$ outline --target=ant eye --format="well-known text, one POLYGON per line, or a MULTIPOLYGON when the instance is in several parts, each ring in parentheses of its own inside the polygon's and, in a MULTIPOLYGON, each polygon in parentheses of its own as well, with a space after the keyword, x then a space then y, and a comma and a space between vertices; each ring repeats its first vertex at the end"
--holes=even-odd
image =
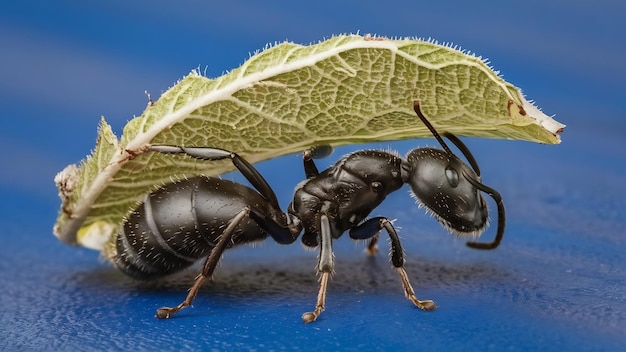
POLYGON ((371 188, 373 192, 377 193, 382 191, 383 189, 383 184, 380 182, 376 181, 371 183, 371 188))
POLYGON ((458 186, 459 182, 459 177, 458 173, 454 168, 448 167, 447 167, 445 171, 445 174, 449 184, 453 188, 458 186))

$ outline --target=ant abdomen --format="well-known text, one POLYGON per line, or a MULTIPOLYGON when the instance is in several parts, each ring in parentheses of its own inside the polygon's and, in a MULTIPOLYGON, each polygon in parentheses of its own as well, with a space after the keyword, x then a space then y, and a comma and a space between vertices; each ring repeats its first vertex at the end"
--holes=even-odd
MULTIPOLYGON (((216 242, 231 219, 245 207, 251 203, 260 208, 264 208, 266 203, 257 192, 243 185, 226 180, 208 177, 196 177, 168 184, 148 195, 138 207, 128 215, 116 240, 116 254, 113 259, 117 267, 127 274, 138 279, 151 279, 171 274, 190 266, 199 259, 207 256, 215 246, 216 242), (241 197, 233 197, 234 192, 241 197)), ((237 227, 230 246, 264 239, 268 234, 251 219, 245 219, 237 227)))

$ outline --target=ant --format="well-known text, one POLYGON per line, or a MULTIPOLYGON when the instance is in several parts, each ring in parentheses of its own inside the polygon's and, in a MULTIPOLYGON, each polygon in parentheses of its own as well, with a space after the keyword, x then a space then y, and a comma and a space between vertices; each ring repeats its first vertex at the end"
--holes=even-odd
POLYGON ((206 161, 229 159, 254 188, 216 177, 199 176, 170 183, 151 193, 128 215, 115 241, 117 251, 112 260, 119 269, 136 279, 153 279, 182 270, 202 258, 206 259, 185 300, 176 307, 162 307, 155 312, 158 319, 168 318, 192 303, 205 279, 211 277, 225 250, 233 246, 262 240, 270 236, 279 244, 292 244, 302 233, 302 243, 309 247, 319 247, 317 270, 320 275, 320 286, 315 309, 302 315, 303 322, 309 323, 316 320, 325 307, 328 280, 334 268, 332 241, 347 231, 352 239, 369 240, 368 251, 375 254, 379 234, 384 228, 391 241, 391 262, 400 277, 406 297, 422 310, 436 309, 433 300, 418 300, 403 267, 405 261, 399 237, 391 221, 384 217, 366 218, 391 193, 409 183, 415 199, 451 233, 477 237, 486 229, 488 214, 487 205, 480 192, 486 193, 494 199, 498 209, 498 225, 495 239, 491 242, 467 242, 468 247, 480 249, 494 249, 501 243, 505 227, 505 210, 500 193, 482 183, 477 162, 462 141, 450 133, 442 133, 463 153, 471 168, 452 152, 443 139, 421 112, 419 102, 414 102, 414 111, 444 149, 415 148, 403 159, 395 153, 377 150, 363 150, 346 155, 328 169, 319 172, 313 160, 316 149, 307 150, 302 158, 307 179, 296 186, 293 200, 285 213, 281 210, 275 193, 263 177, 251 164, 234 152, 216 148, 155 145, 148 148, 151 152, 183 154, 206 161))

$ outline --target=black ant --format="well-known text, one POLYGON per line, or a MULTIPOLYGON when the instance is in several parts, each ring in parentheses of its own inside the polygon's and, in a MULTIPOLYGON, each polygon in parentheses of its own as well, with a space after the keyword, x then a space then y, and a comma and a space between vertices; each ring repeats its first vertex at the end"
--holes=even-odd
POLYGON ((303 322, 314 322, 324 309, 328 279, 334 268, 332 241, 347 231, 352 239, 370 239, 368 250, 374 254, 381 229, 385 230, 391 239, 391 261, 400 277, 406 297, 422 310, 435 309, 434 301, 417 299, 403 266, 405 261, 399 237, 391 221, 384 217, 366 218, 388 195, 408 183, 416 199, 452 233, 477 237, 487 228, 488 207, 480 192, 485 192, 495 200, 498 208, 498 224, 496 237, 491 243, 467 242, 468 246, 479 249, 495 249, 501 241, 505 227, 505 209, 499 193, 481 183, 479 167, 467 147, 454 134, 443 134, 460 150, 470 164, 470 168, 450 150, 442 138, 424 116, 416 102, 413 109, 444 149, 418 148, 410 151, 405 160, 393 153, 377 150, 365 150, 348 154, 331 167, 319 173, 310 150, 304 153, 303 163, 307 179, 296 187, 294 197, 286 212, 282 212, 273 189, 253 166, 234 152, 205 147, 149 146, 149 151, 164 153, 183 154, 203 160, 220 160, 229 158, 254 188, 216 177, 199 176, 170 183, 146 196, 142 203, 128 215, 116 240, 116 252, 112 261, 126 274, 139 279, 152 279, 179 271, 206 257, 201 273, 197 276, 185 300, 176 307, 164 307, 157 310, 157 318, 167 318, 191 304, 204 280, 212 275, 225 250, 233 246, 258 241, 270 236, 280 244, 294 243, 303 230, 302 244, 320 249, 317 268, 320 275, 320 287, 315 310, 302 315, 303 322))

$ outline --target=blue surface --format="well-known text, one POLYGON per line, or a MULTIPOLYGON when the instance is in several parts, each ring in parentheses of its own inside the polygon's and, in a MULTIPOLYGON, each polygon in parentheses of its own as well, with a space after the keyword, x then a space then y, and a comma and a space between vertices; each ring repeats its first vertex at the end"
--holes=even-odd
MULTIPOLYGON (((626 347, 626 251, 626 121, 624 16, 626 5, 612 1, 576 2, 561 1, 485 2, 478 6, 462 1, 421 4, 414 2, 317 2, 301 7, 290 2, 214 5, 191 1, 185 6, 163 1, 141 3, 118 1, 78 4, 32 1, 0 4, 0 166, 0 239, 0 349, 9 350, 183 350, 617 350, 626 347), (482 167, 485 182, 502 193, 508 212, 508 228, 501 247, 491 252, 474 251, 443 231, 436 222, 419 211, 405 191, 395 193, 374 214, 397 218, 408 259, 407 270, 420 298, 436 300, 438 310, 422 313, 403 297, 401 287, 387 259, 385 242, 377 258, 367 258, 347 237, 336 242, 337 268, 330 286, 326 310, 315 324, 303 325, 299 316, 314 307, 317 288, 314 270, 316 253, 304 251, 299 245, 281 246, 271 243, 228 251, 213 283, 205 285, 192 308, 165 322, 154 319, 155 308, 180 302, 194 273, 189 272, 152 284, 134 282, 98 259, 98 252, 63 245, 50 233, 60 203, 51 179, 66 165, 80 160, 93 148, 99 116, 104 114, 119 135, 124 124, 146 106, 145 89, 156 96, 196 66, 215 76, 242 63, 250 53, 268 43, 287 39, 306 44, 337 33, 358 31, 383 35, 430 37, 457 44, 490 59, 491 63, 547 112, 568 125, 561 145, 549 146, 513 141, 465 139, 482 167)), ((298 155, 259 164, 284 206, 290 201, 292 188, 302 178, 298 155)), ((397 149, 403 153, 417 145, 436 145, 432 139, 367 146, 397 149)), ((327 162, 363 146, 351 146, 337 151, 327 162)))

